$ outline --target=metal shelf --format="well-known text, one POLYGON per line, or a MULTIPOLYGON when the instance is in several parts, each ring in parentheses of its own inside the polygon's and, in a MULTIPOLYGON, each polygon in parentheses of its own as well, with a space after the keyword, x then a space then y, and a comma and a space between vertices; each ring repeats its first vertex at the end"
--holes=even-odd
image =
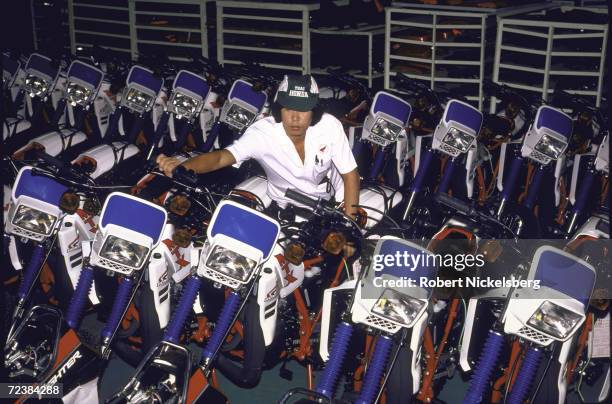
POLYGON ((491 61, 485 56, 493 51, 496 21, 502 16, 508 16, 527 11, 538 10, 553 6, 546 3, 541 3, 495 9, 475 7, 432 5, 401 2, 393 2, 393 7, 386 8, 384 75, 384 88, 394 88, 392 77, 399 71, 410 77, 428 82, 430 88, 442 87, 448 89, 450 84, 464 83, 466 93, 462 94, 481 110, 484 102, 483 81, 491 68, 491 61))
POLYGON ((310 33, 309 29, 310 13, 319 8, 319 4, 297 4, 239 1, 222 1, 216 1, 217 13, 217 61, 221 64, 238 64, 242 60, 254 60, 264 66, 276 69, 299 71, 305 74, 311 72, 310 59, 310 33))
POLYGON ((32 21, 33 37, 33 49, 39 51, 45 51, 48 45, 45 41, 51 41, 55 44, 65 44, 64 48, 68 50, 69 36, 68 22, 67 0, 57 0, 53 2, 42 0, 30 0, 30 5, 32 21))
MULTIPOLYGON (((529 13, 518 16, 500 18, 498 22, 496 48, 493 72, 493 81, 506 84, 515 88, 536 93, 545 101, 554 91, 554 87, 562 82, 568 92, 592 97, 598 107, 601 103, 605 57, 607 50, 608 24, 600 21, 602 16, 607 16, 607 10, 603 9, 571 7, 558 5, 538 13, 529 13), (575 12, 582 13, 579 19, 588 23, 570 21, 571 14, 575 12), (526 43, 530 44, 529 48, 524 47, 526 43), (573 80, 567 80, 570 75, 573 80)), ((494 111, 497 99, 491 98, 490 110, 494 111)))
MULTIPOLYGON (((365 65, 366 69, 354 70, 350 72, 353 76, 367 81, 368 87, 372 87, 374 80, 384 76, 382 73, 375 73, 374 68, 374 64, 379 55, 383 55, 385 27, 384 25, 363 25, 365 26, 348 29, 310 29, 310 33, 317 35, 335 37, 345 37, 343 44, 342 49, 348 49, 350 48, 355 50, 360 47, 351 46, 355 41, 356 38, 363 38, 367 45, 366 50, 363 55, 364 62, 360 64, 365 65)), ((319 74, 327 74, 325 68, 330 66, 317 66, 311 70, 319 74)))
POLYGON ((207 4, 214 0, 114 0, 110 2, 106 0, 68 0, 68 8, 71 50, 74 54, 78 47, 88 47, 96 45, 119 51, 129 52, 132 59, 136 60, 140 52, 151 52, 146 47, 152 45, 161 46, 171 60, 188 60, 182 54, 191 53, 193 49, 200 49, 202 56, 209 57, 209 35, 207 31, 207 4))
POLYGON ((129 17, 129 0, 115 0, 111 1, 101 0, 68 0, 68 21, 71 52, 77 55, 78 48, 91 47, 95 45, 122 52, 132 52, 131 37, 131 26, 132 22, 129 17))

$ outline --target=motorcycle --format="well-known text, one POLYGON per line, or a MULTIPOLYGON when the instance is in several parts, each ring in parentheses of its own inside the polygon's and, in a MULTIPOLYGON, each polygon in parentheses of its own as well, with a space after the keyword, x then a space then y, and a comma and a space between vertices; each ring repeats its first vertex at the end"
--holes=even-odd
MULTIPOLYGON (((58 129, 34 138, 23 147, 17 150, 12 156, 16 159, 26 159, 31 150, 41 150, 50 155, 56 157, 69 151, 74 155, 80 150, 84 150, 92 142, 87 140, 94 137, 92 133, 85 133, 85 123, 89 109, 94 106, 94 114, 104 120, 103 110, 106 105, 99 103, 94 103, 103 83, 104 74, 101 70, 77 60, 71 63, 68 70, 64 96, 60 101, 57 110, 65 110, 67 121, 65 125, 60 125, 58 129)), ((99 127, 96 132, 100 133, 99 127)), ((93 126, 91 121, 89 126, 93 126)))
POLYGON ((554 215, 546 213, 552 211, 554 206, 559 204, 561 196, 559 186, 559 180, 565 164, 564 152, 568 146, 572 132, 572 119, 564 113, 549 106, 540 106, 536 114, 534 120, 524 138, 520 149, 515 149, 512 153, 507 172, 499 178, 503 185, 497 205, 497 215, 499 219, 506 216, 506 220, 514 227, 518 235, 548 233, 554 215), (522 194, 517 197, 516 192, 521 174, 524 170, 525 163, 529 163, 527 168, 526 183, 522 194), (518 209, 515 202, 513 212, 506 213, 506 209, 509 203, 518 200, 519 204, 518 209), (540 214, 535 216, 534 208, 538 205, 540 214), (535 222, 535 227, 523 226, 535 222), (536 216, 537 220, 530 219, 536 216))
POLYGON ((427 256, 432 253, 418 245, 398 238, 385 236, 379 239, 372 250, 361 257, 366 259, 358 278, 346 282, 338 287, 327 289, 324 293, 320 354, 327 363, 314 391, 300 388, 289 390, 279 402, 285 403, 294 395, 305 396, 305 402, 346 402, 334 400, 336 386, 349 350, 353 353, 351 342, 354 333, 364 328, 367 336, 366 360, 368 364, 357 398, 344 397, 352 402, 363 403, 378 402, 386 386, 388 400, 404 400, 414 394, 420 383, 420 343, 431 308, 429 304, 433 289, 427 287, 411 286, 411 282, 420 278, 431 279, 436 276, 436 267, 427 264, 421 265, 404 272, 397 264, 386 266, 378 257, 412 254, 427 256), (330 332, 334 326, 335 330, 332 338, 330 332))
MULTIPOLYGON (((68 329, 46 353, 55 360, 45 362, 48 367, 39 371, 39 376, 36 381, 41 385, 52 385, 62 381, 64 397, 77 390, 81 384, 86 385, 96 377, 108 358, 122 320, 147 272, 145 268, 156 246, 160 243, 163 228, 166 221, 166 213, 164 209, 146 201, 127 194, 113 192, 107 198, 101 212, 99 229, 92 242, 85 243, 84 264, 65 316, 65 321, 68 329), (100 276, 95 280, 98 286, 100 279, 121 280, 113 299, 110 314, 101 328, 99 323, 86 324, 79 328, 82 314, 87 302, 97 272, 100 276)), ((41 322, 40 317, 51 311, 44 308, 41 313, 32 310, 26 315, 27 321, 22 323, 10 339, 8 345, 11 349, 10 357, 15 358, 13 366, 21 369, 33 366, 28 364, 24 350, 32 347, 24 342, 33 339, 30 333, 31 323, 41 322)), ((40 342, 49 344, 53 342, 47 334, 36 334, 35 339, 40 342)), ((61 335, 61 326, 52 335, 61 335)), ((149 282, 158 282, 156 278, 149 282)))
POLYGON ((537 248, 523 267, 515 279, 527 281, 522 285, 515 285, 502 291, 494 289, 488 293, 498 294, 491 300, 484 297, 470 300, 467 312, 466 325, 463 341, 466 349, 462 349, 462 365, 473 364, 464 354, 474 343, 469 334, 487 328, 473 324, 476 318, 492 321, 493 325, 488 331, 480 356, 473 371, 468 390, 463 403, 487 402, 490 385, 507 341, 512 341, 510 355, 503 355, 509 360, 501 377, 494 383, 490 401, 500 402, 506 395, 508 402, 517 403, 529 398, 538 402, 565 402, 567 384, 564 371, 577 330, 585 321, 589 302, 596 279, 596 269, 586 261, 559 248, 544 244, 537 248), (535 392, 531 388, 533 381, 537 381, 535 392), (540 365, 543 359, 547 359, 544 366, 540 365))
POLYGON ((190 403, 199 402, 225 402, 225 400, 208 382, 223 342, 230 331, 238 316, 250 300, 254 299, 253 293, 258 279, 262 274, 262 263, 269 259, 280 233, 280 226, 276 221, 257 211, 230 200, 224 200, 217 207, 207 229, 207 238, 198 266, 197 272, 189 276, 179 302, 166 329, 162 342, 149 357, 149 361, 142 365, 137 373, 124 388, 112 397, 109 402, 131 402, 142 397, 158 402, 174 401, 190 403), (178 361, 183 367, 163 368, 155 365, 164 354, 171 352, 186 359, 190 356, 183 348, 169 341, 177 341, 184 327, 184 322, 192 308, 204 279, 215 282, 228 288, 228 294, 211 336, 203 350, 201 358, 194 371, 189 367, 191 363, 187 360, 178 361), (191 372, 191 376, 185 379, 184 376, 191 372))
MULTIPOLYGON (((24 116, 5 117, 2 129, 5 153, 10 153, 20 147, 46 125, 43 115, 43 110, 48 107, 47 102, 52 96, 60 83, 60 67, 49 58, 33 52, 24 67, 25 76, 21 85, 20 91, 13 103, 18 106, 24 101, 25 105, 24 116)), ((55 120, 59 121, 60 116, 55 120)))

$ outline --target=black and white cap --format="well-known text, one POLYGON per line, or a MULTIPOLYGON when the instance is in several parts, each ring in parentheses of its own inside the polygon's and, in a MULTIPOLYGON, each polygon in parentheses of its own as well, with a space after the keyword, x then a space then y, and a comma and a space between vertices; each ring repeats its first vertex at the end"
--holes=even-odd
POLYGON ((316 82, 311 75, 304 75, 300 76, 294 75, 285 75, 283 80, 279 86, 276 96, 276 100, 282 107, 297 111, 305 112, 314 109, 318 102, 319 98, 319 90, 316 82))

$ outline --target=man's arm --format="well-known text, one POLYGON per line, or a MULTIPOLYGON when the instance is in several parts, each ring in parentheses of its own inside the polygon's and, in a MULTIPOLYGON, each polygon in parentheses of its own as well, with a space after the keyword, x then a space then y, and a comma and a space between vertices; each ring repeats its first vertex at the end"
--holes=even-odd
POLYGON ((164 172, 167 176, 172 176, 172 172, 177 166, 182 165, 187 169, 199 174, 214 171, 226 167, 235 163, 236 159, 230 151, 224 149, 199 155, 186 161, 181 164, 176 158, 166 156, 162 154, 158 156, 156 161, 159 166, 160 170, 164 172))
POLYGON ((359 173, 357 169, 353 169, 353 170, 345 174, 341 174, 343 179, 344 185, 344 207, 345 213, 349 216, 354 218, 357 212, 357 207, 354 205, 358 205, 359 201, 360 181, 359 173))

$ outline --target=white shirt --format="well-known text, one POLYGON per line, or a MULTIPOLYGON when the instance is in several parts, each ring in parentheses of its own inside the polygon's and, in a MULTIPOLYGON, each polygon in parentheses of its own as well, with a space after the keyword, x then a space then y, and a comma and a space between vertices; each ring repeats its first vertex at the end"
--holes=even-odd
POLYGON ((260 120, 251 125, 240 138, 226 149, 232 153, 238 164, 253 157, 263 167, 268 180, 267 195, 283 207, 287 202, 296 203, 284 197, 286 189, 294 189, 311 196, 329 199, 336 192, 343 199, 343 183, 336 170, 341 174, 345 174, 355 169, 357 165, 340 121, 331 115, 324 113, 321 119, 316 125, 308 127, 305 138, 305 157, 303 163, 290 137, 286 135, 282 123, 277 123, 272 116, 260 120), (332 191, 328 192, 328 184, 321 181, 327 176, 331 177, 332 191))

